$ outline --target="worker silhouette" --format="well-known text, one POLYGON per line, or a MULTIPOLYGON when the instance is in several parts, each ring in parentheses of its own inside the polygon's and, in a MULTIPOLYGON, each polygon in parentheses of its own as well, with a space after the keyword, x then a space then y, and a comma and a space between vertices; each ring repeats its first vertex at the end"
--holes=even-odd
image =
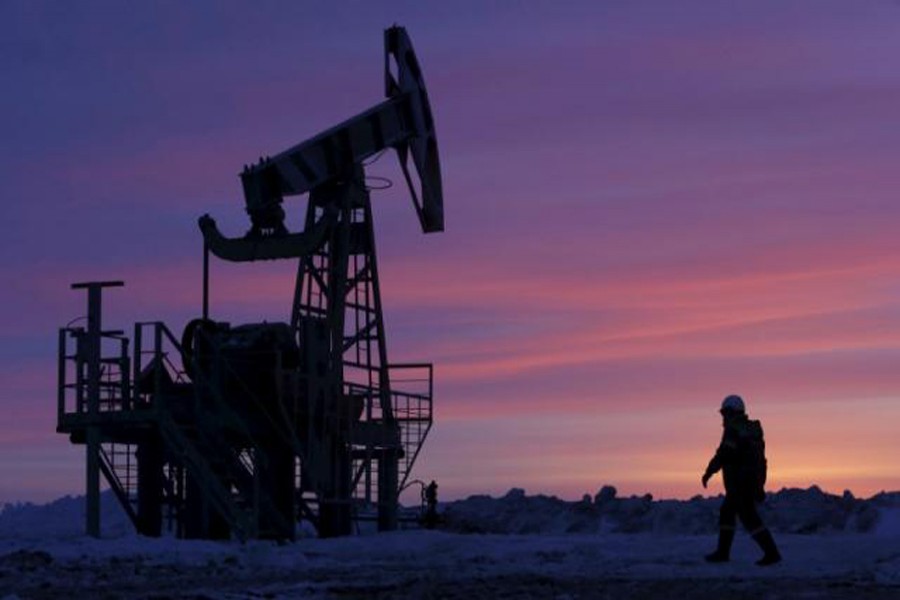
POLYGON ((762 567, 780 562, 781 557, 771 533, 764 525, 756 509, 756 504, 765 498, 764 486, 767 468, 763 432, 760 422, 747 417, 743 400, 738 395, 729 395, 723 400, 720 412, 723 419, 723 434, 721 442, 701 479, 704 488, 715 473, 722 470, 726 495, 720 510, 718 548, 704 558, 710 563, 728 562, 735 533, 736 516, 740 517, 742 523, 763 551, 765 555, 756 563, 762 567))
POLYGON ((437 511, 437 495, 438 485, 433 479, 430 484, 424 488, 422 493, 423 499, 426 505, 426 510, 423 521, 424 525, 427 529, 433 529, 438 524, 439 518, 437 511))

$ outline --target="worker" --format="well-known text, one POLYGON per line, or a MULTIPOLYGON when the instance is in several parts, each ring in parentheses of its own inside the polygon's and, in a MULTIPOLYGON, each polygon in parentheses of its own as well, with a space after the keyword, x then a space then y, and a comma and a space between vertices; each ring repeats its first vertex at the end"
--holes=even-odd
POLYGON ((427 529, 432 529, 438 524, 437 503, 437 493, 438 485, 433 479, 430 484, 424 488, 422 495, 426 505, 426 509, 424 517, 424 524, 427 529))
POLYGON ((721 469, 726 495, 720 510, 718 548, 705 557, 708 562, 719 563, 728 561, 735 532, 736 516, 740 517, 742 523, 763 551, 765 555, 756 563, 762 567, 780 562, 781 557, 771 533, 764 525, 756 509, 756 504, 765 498, 764 486, 767 468, 763 432, 760 421, 748 419, 742 397, 730 394, 723 400, 720 411, 724 429, 721 442, 700 481, 706 489, 709 479, 721 469))

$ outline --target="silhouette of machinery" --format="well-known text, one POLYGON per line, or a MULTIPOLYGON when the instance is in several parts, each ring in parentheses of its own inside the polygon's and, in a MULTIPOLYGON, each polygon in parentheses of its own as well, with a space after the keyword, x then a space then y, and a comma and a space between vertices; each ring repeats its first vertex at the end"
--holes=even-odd
POLYGON ((105 331, 101 325, 101 290, 123 282, 91 282, 72 285, 88 292, 87 324, 59 330, 58 431, 87 446, 87 533, 99 536, 99 476, 101 472, 141 535, 158 536, 166 526, 185 538, 293 538, 298 518, 310 521, 322 537, 351 534, 354 519, 373 518, 384 531, 398 526, 398 497, 432 424, 432 366, 428 364, 388 364, 369 193, 365 180, 365 161, 387 149, 395 149, 424 232, 443 231, 442 190, 435 131, 422 74, 405 29, 395 26, 385 31, 385 101, 292 148, 243 169, 241 179, 251 227, 244 237, 227 238, 207 214, 198 221, 204 240, 203 316, 190 322, 178 338, 161 322, 136 323, 131 340, 121 331, 105 331), (295 260, 299 263, 290 321, 235 326, 209 318, 208 267, 209 253, 226 261, 295 260), (308 193, 304 230, 291 233, 285 224, 284 198, 308 193))

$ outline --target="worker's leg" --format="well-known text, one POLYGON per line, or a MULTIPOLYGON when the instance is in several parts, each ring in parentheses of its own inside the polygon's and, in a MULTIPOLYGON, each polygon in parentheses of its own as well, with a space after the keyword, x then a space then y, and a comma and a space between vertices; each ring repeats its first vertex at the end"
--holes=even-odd
POLYGON ((735 535, 736 515, 737 510, 734 500, 727 494, 720 509, 719 524, 719 533, 717 549, 713 553, 706 555, 705 559, 709 562, 727 562, 730 557, 730 550, 735 535))
POLYGON ((757 511, 755 502, 749 494, 738 503, 738 513, 744 526, 763 551, 764 555, 757 563, 758 565, 765 566, 777 563, 782 559, 771 533, 764 525, 757 511))

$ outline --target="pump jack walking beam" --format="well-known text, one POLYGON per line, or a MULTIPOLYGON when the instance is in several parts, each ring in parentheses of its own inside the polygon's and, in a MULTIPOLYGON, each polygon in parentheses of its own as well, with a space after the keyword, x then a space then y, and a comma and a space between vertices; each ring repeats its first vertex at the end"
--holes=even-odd
MULTIPOLYGON (((281 205, 284 197, 303 194, 332 181, 353 178, 353 166, 387 148, 395 148, 424 233, 443 231, 443 198, 435 128, 423 77, 410 40, 404 28, 395 26, 385 31, 385 101, 273 157, 261 158, 258 164, 246 166, 241 174, 246 207, 253 226, 243 238, 227 238, 219 232, 213 219, 207 215, 201 218, 200 227, 207 245, 215 255, 225 260, 238 261, 299 257, 318 245, 330 221, 323 219, 313 228, 298 234, 289 234, 284 224, 284 211, 281 205), (408 168, 411 157, 415 173, 408 168), (414 173, 419 181, 418 187, 414 182, 414 173)), ((326 213, 326 217, 334 218, 334 213, 326 213)))

